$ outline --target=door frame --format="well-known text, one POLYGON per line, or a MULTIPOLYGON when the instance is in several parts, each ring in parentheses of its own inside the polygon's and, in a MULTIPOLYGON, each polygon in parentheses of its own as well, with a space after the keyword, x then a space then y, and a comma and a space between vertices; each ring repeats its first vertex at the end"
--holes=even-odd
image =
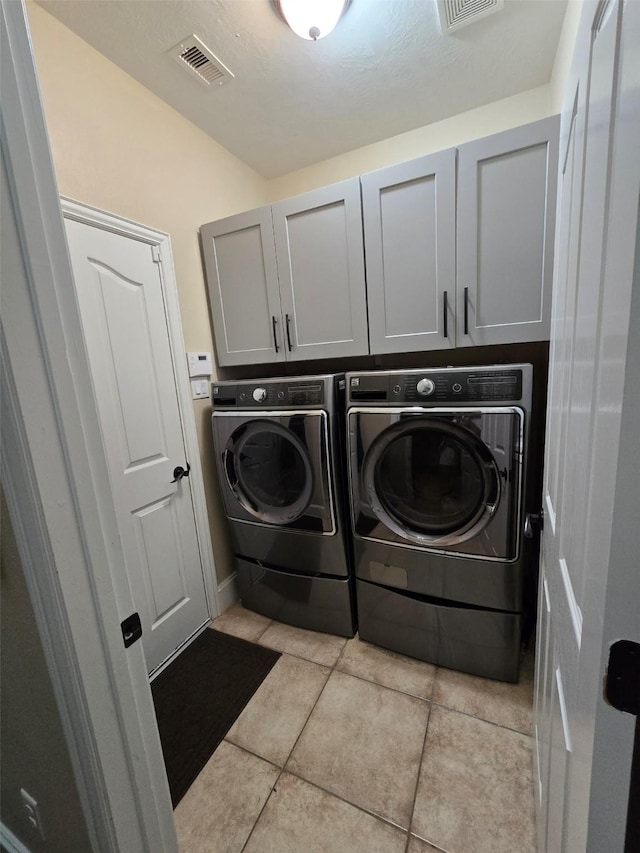
MULTIPOLYGON (((113 506, 109 504, 107 468, 80 324, 57 186, 23 2, 0 2, 0 30, 3 98, 0 103, 0 142, 7 169, 7 192, 18 236, 10 242, 11 255, 21 261, 4 290, 1 323, 2 430, 1 437, 2 482, 43 649, 59 712, 93 851, 131 850, 178 853, 173 814, 144 656, 139 642, 125 650, 119 622, 133 610, 113 506)), ((0 837, 10 845, 11 833, 0 823, 0 837)))
MULTIPOLYGON (((191 490, 198 546, 202 568, 208 612, 212 620, 220 613, 217 589, 214 582, 215 566, 200 457, 200 452, 191 397, 189 392, 190 386, 177 290, 176 280, 169 234, 85 203, 61 195, 60 200, 64 219, 68 219, 145 243, 151 247, 159 268, 161 287, 165 308, 180 420, 187 458, 191 466, 190 476, 191 490)), ((183 644, 153 672, 156 676, 183 649, 183 644)), ((108 485, 108 490, 113 503, 111 489, 108 485)))

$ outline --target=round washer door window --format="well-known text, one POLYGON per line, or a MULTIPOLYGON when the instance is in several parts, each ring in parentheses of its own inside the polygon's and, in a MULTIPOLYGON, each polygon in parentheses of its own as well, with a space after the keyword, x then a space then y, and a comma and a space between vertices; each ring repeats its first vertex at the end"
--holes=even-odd
POLYGON ((253 516, 266 523, 281 525, 293 522, 305 512, 312 498, 314 485, 312 467, 307 449, 293 431, 273 422, 265 421, 253 421, 236 430, 229 439, 225 453, 224 463, 229 484, 239 502, 253 516))
POLYGON ((431 418, 405 419, 387 429, 372 446, 365 461, 364 475, 374 512, 382 522, 404 538, 422 542, 428 541, 449 544, 466 540, 477 533, 489 520, 495 511, 500 493, 500 480, 496 464, 487 448, 473 432, 448 421, 431 418))

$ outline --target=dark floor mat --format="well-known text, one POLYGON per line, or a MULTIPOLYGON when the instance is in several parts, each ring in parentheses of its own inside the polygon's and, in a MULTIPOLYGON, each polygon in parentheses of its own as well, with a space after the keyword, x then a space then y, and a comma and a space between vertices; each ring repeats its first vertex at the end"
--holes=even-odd
POLYGON ((280 656, 278 652, 208 628, 182 652, 177 659, 152 682, 151 686, 172 801, 175 807, 280 656))

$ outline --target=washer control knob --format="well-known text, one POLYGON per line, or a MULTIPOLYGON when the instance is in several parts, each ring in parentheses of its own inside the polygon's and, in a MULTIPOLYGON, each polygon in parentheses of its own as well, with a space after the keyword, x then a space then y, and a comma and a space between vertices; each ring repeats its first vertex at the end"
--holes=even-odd
POLYGON ((253 399, 257 402, 264 402, 267 396, 267 392, 266 389, 261 387, 256 387, 253 392, 253 399))
POLYGON ((423 396, 429 396, 434 392, 435 388, 435 384, 432 379, 427 378, 423 378, 418 381, 416 388, 418 393, 423 396))

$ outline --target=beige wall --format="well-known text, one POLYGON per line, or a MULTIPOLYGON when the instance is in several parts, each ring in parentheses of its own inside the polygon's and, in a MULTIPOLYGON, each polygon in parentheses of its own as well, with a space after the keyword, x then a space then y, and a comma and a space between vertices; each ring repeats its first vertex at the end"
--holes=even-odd
MULTIPOLYGON (((170 233, 171 237, 186 350, 213 350, 210 322, 198 242, 198 227, 203 223, 263 204, 267 198, 265 180, 31 1, 27 8, 59 190, 62 194, 170 233)), ((218 583, 231 572, 230 556, 219 504, 210 437, 209 406, 206 400, 194 404, 213 539, 218 583)))
POLYGON ((552 113, 559 113, 563 106, 563 100, 567 94, 567 82, 569 74, 577 36, 579 21, 583 5, 583 0, 569 0, 555 59, 550 85, 550 98, 552 113))
POLYGON ((273 201, 390 165, 448 148, 472 140, 552 115, 549 86, 542 86, 509 98, 494 102, 452 117, 355 150, 269 181, 269 197, 273 201))

